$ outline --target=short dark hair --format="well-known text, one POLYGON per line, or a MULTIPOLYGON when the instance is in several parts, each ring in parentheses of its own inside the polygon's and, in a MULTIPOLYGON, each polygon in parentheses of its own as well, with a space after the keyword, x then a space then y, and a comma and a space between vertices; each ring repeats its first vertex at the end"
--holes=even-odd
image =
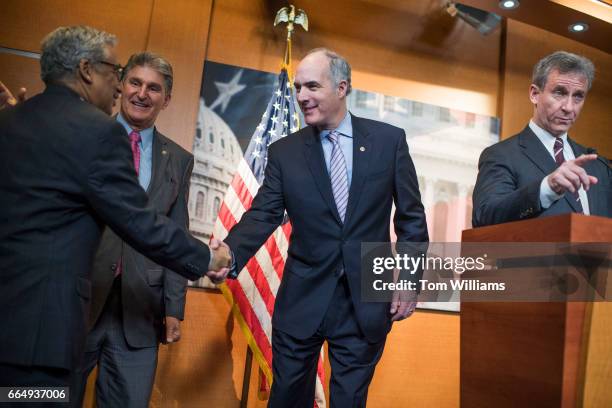
POLYGON ((594 78, 594 73, 595 69, 593 64, 588 58, 564 51, 557 51, 541 59, 534 67, 532 77, 532 83, 542 90, 545 86, 549 75, 552 70, 557 70, 560 74, 575 73, 583 75, 587 80, 588 89, 591 88, 594 78))

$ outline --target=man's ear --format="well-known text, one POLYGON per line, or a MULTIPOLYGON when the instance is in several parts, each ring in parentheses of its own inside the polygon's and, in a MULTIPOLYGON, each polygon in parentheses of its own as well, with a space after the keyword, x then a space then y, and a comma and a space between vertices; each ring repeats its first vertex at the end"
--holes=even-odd
POLYGON ((94 68, 90 61, 86 59, 81 59, 78 66, 78 77, 84 81, 85 83, 89 84, 93 83, 92 72, 94 68))
POLYGON ((171 100, 171 94, 167 94, 165 97, 164 103, 162 107, 162 110, 166 108, 169 104, 171 100))
POLYGON ((540 94, 540 90, 535 84, 531 84, 529 90, 529 97, 531 102, 535 105, 538 103, 538 97, 540 94))
POLYGON ((337 92, 338 92, 338 96, 342 98, 342 97, 346 97, 347 92, 348 88, 348 82, 345 80, 341 80, 338 85, 337 92))

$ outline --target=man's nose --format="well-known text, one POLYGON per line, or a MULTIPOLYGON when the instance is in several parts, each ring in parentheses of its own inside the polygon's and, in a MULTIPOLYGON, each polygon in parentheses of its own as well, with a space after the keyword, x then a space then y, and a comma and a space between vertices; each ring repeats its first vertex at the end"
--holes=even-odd
POLYGON ((145 99, 146 97, 146 88, 145 86, 141 86, 138 91, 137 96, 141 99, 145 99))

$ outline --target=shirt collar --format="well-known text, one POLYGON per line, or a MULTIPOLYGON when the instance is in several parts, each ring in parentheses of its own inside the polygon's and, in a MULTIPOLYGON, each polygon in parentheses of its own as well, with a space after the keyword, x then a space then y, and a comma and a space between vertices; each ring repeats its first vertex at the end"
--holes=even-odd
MULTIPOLYGON (((529 125, 530 128, 547 149, 551 152, 554 148, 554 144, 556 137, 546 130, 537 125, 533 120, 530 120, 529 125)), ((566 132, 559 136, 563 141, 565 147, 567 144, 567 132, 566 132)))
MULTIPOLYGON (((146 150, 150 146, 152 145, 153 134, 154 130, 154 126, 139 131, 141 138, 141 144, 142 148, 146 150)), ((133 130, 122 115, 118 112, 116 119, 125 129, 128 134, 129 135, 133 130)))
MULTIPOLYGON (((342 135, 347 137, 352 138, 353 134, 352 121, 350 113, 347 111, 346 115, 335 130, 342 135)), ((322 130, 320 134, 321 139, 325 139, 332 130, 322 130)))

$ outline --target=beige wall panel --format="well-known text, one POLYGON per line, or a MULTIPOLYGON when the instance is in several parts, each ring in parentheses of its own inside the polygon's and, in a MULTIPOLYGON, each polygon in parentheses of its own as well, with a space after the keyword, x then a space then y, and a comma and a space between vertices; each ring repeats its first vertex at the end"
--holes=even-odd
POLYGON ((245 360, 246 344, 230 312, 230 308, 220 292, 195 289, 189 289, 187 297, 187 308, 181 332, 182 337, 180 342, 167 346, 161 346, 155 384, 150 406, 159 407, 237 407, 239 403, 245 360))
POLYGON ((606 302, 597 302, 592 305, 592 309, 590 330, 588 338, 586 361, 584 393, 583 396, 583 407, 587 408, 596 407, 608 407, 612 406, 612 390, 610 386, 610 382, 612 375, 612 303, 606 302))
POLYGON ((396 323, 387 339, 383 356, 377 367, 368 396, 368 407, 421 407, 454 408, 459 407, 459 314, 418 310, 413 316, 404 321, 396 323))
POLYGON ((151 27, 146 49, 163 55, 172 63, 174 71, 174 80, 172 101, 168 107, 160 116, 156 124, 160 130, 190 152, 192 149, 199 103, 200 88, 213 0, 156 0, 151 18, 151 27))
POLYGON ((557 50, 565 50, 583 55, 591 59, 596 67, 596 77, 593 87, 589 93, 580 117, 570 131, 570 135, 580 143, 590 147, 595 147, 602 154, 608 157, 612 156, 612 139, 609 132, 612 127, 612 55, 574 41, 525 24, 510 20, 508 24, 508 37, 506 63, 506 77, 504 85, 504 104, 502 126, 502 137, 505 138, 517 133, 526 125, 533 112, 533 107, 528 98, 528 90, 531 80, 532 66, 542 57, 557 50))
MULTIPOLYGON (((416 2, 355 1, 341 0, 335 2, 317 1, 295 1, 295 5, 308 13, 310 26, 308 34, 298 27, 294 42, 293 55, 296 62, 309 49, 325 46, 344 54, 351 63, 354 71, 354 87, 495 116, 498 79, 500 29, 485 38, 464 23, 452 18, 442 10, 438 1, 416 2)), ((207 59, 277 73, 284 50, 284 29, 272 27, 277 4, 281 7, 282 2, 235 0, 219 0, 214 3, 207 59)))
POLYGON ((85 24, 117 35, 119 39, 118 52, 121 60, 126 59, 133 50, 141 50, 145 48, 153 0, 110 0, 91 2, 86 2, 74 0, 3 0, 0 4, 0 46, 36 52, 40 52, 40 42, 45 35, 59 26, 85 24))

